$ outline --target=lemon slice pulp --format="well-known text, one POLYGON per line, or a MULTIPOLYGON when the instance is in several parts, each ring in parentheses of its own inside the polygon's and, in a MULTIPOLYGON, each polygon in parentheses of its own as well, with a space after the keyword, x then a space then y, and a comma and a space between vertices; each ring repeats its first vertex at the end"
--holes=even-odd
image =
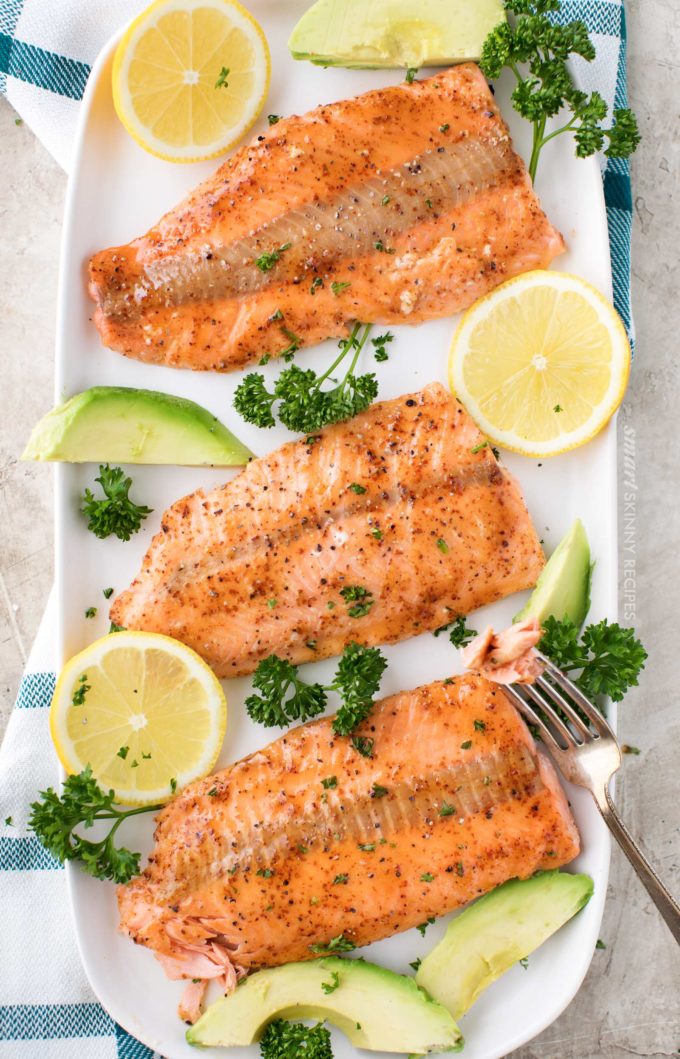
POLYGON ((101 788, 114 790, 117 802, 140 805, 166 801, 185 784, 210 772, 220 752, 226 726, 226 701, 219 681, 203 660, 187 646, 161 634, 123 631, 103 637, 72 658, 63 668, 56 686, 50 710, 50 728, 57 754, 67 773, 78 773, 89 764, 101 788))
POLYGON ((262 109, 269 86, 270 58, 267 43, 260 26, 236 0, 157 0, 129 25, 116 50, 113 69, 113 96, 116 113, 131 136, 149 152, 173 161, 195 161, 221 154, 239 140, 256 119, 262 109))
POLYGON ((453 339, 449 363, 449 385, 487 436, 501 446, 531 456, 551 456, 586 443, 604 427, 623 399, 630 368, 630 348, 622 322, 610 303, 590 284, 571 274, 536 270, 506 282, 474 304, 464 316, 453 339))

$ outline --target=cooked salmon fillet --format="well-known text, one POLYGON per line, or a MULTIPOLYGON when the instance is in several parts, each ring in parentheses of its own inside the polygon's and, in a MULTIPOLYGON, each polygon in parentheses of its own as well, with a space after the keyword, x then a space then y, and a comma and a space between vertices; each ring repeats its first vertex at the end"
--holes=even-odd
POLYGON ((548 222, 535 196, 525 166, 513 150, 508 131, 480 69, 470 62, 438 73, 429 79, 382 89, 283 119, 236 153, 150 231, 130 244, 96 253, 89 265, 89 290, 97 305, 94 318, 105 345, 140 360, 199 370, 230 371, 262 357, 348 333, 352 322, 414 323, 459 312, 501 281, 527 270, 545 267, 564 249, 562 237, 548 222))
POLYGON ((351 640, 370 645, 395 642, 442 625, 478 607, 535 584, 545 560, 520 490, 458 401, 437 383, 417 393, 374 405, 351 421, 330 426, 313 437, 294 441, 251 463, 230 484, 183 498, 162 515, 161 532, 153 539, 136 580, 113 602, 110 619, 126 628, 166 633, 195 648, 221 677, 251 673, 261 660, 274 653, 297 664, 339 654, 351 640))
POLYGON ((262 750, 209 777, 189 785, 159 816, 152 856, 144 874, 119 889, 120 925, 133 940, 154 950, 172 978, 221 979, 228 988, 244 971, 308 958, 339 935, 359 947, 443 915, 509 879, 569 863, 579 852, 579 835, 552 765, 537 749, 526 727, 501 689, 479 676, 467 675, 382 699, 358 732, 374 740, 373 757, 360 756, 349 739, 336 736, 329 717, 294 728, 262 750))

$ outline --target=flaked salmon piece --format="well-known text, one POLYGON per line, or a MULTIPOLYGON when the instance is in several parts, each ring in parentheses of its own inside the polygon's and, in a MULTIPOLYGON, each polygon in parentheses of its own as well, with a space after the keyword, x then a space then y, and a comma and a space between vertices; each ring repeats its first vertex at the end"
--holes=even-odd
POLYGON ((188 979, 223 974, 225 960, 245 971, 309 958, 340 934, 358 948, 449 912, 507 880, 568 863, 579 853, 579 835, 553 768, 537 747, 501 688, 470 674, 383 699, 358 732, 374 740, 373 757, 362 757, 347 739, 334 734, 330 717, 292 729, 264 749, 187 788, 159 814, 152 857, 143 874, 118 890, 121 929, 188 979))
POLYGON ((503 280, 529 269, 546 267, 565 245, 541 210, 522 160, 514 153, 508 131, 480 69, 470 62, 438 73, 429 79, 377 90, 282 120, 238 152, 145 235, 129 244, 95 253, 89 265, 89 291, 97 306, 94 318, 106 346, 145 361, 200 370, 228 371, 290 347, 292 334, 299 347, 347 333, 355 319, 388 324, 420 322, 460 311, 503 280))
POLYGON ((351 640, 370 645, 395 642, 442 625, 478 607, 535 584, 545 560, 518 485, 498 461, 462 405, 437 383, 417 393, 375 405, 353 420, 329 427, 313 437, 292 442, 250 464, 228 485, 185 497, 165 512, 135 582, 112 603, 111 620, 127 628, 167 633, 196 649, 221 677, 252 672, 272 652, 297 664, 339 654, 351 640))
POLYGON ((529 618, 516 623, 496 634, 490 625, 461 651, 461 657, 466 668, 480 672, 485 678, 499 684, 531 683, 543 672, 543 665, 536 651, 536 647, 542 636, 542 630, 538 618, 529 618))

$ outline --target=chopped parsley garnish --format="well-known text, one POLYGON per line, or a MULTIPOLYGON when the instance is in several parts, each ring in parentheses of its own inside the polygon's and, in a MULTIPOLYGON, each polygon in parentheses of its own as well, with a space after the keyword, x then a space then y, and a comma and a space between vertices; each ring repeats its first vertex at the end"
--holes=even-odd
POLYGON ((310 951, 319 954, 325 954, 337 952, 348 952, 352 951, 356 948, 355 944, 348 939, 342 933, 331 939, 328 943, 317 943, 309 946, 310 951))
POLYGON ((357 495, 361 495, 366 493, 366 487, 358 483, 355 482, 349 485, 349 490, 357 495))
POLYGON ((267 605, 268 609, 273 609, 277 607, 278 603, 277 599, 273 598, 271 598, 267 600, 267 605))
POLYGON ((333 789, 337 788, 337 778, 334 774, 321 780, 321 784, 323 788, 328 789, 333 789))
POLYGON ((440 125, 439 130, 441 133, 445 133, 449 130, 450 126, 448 123, 443 123, 445 124, 440 125))
POLYGON ((126 631, 125 627, 110 621, 109 634, 124 631, 126 631))
POLYGON ((608 111, 607 103, 598 92, 587 93, 577 89, 570 68, 572 56, 578 56, 590 63, 597 55, 586 24, 583 20, 572 20, 563 25, 557 24, 549 16, 560 9, 560 0, 505 0, 505 8, 516 16, 514 24, 503 21, 490 32, 483 45, 480 65, 485 76, 495 80, 507 66, 517 81, 511 97, 515 109, 533 125, 532 151, 528 168, 531 178, 535 178, 540 153, 546 143, 561 133, 573 131, 577 157, 587 157, 601 150, 608 140, 604 155, 614 158, 627 158, 638 147, 640 136, 635 116, 629 108, 614 108, 614 124, 608 129, 602 126, 608 111), (557 128, 547 132, 547 122, 564 108, 571 112, 569 120, 557 128))
POLYGON ((598 950, 605 950, 607 947, 605 943, 600 939, 598 937, 595 948, 598 950))
POLYGON ((371 340, 372 344, 374 347, 374 357, 377 362, 382 362, 387 361, 389 357, 386 346, 394 340, 394 335, 389 331, 371 340))
POLYGON ((262 868, 257 870, 256 875, 265 879, 269 879, 274 875, 274 871, 269 868, 262 868))
POLYGON ((454 815, 456 811, 455 806, 445 802, 443 802, 439 810, 439 815, 443 817, 454 815))
POLYGON ((254 263, 259 270, 263 272, 269 272, 280 259, 283 253, 291 247, 292 243, 283 243, 276 249, 264 253, 254 260, 254 263))
POLYGON ((470 450, 472 454, 476 454, 485 448, 489 447, 490 443, 488 439, 487 439, 482 442, 476 445, 470 450))
POLYGON ((478 719, 474 719, 473 726, 475 731, 485 731, 486 725, 484 721, 478 719))
POLYGON ((460 744, 461 749, 465 749, 466 750, 472 747, 472 742, 471 740, 467 740, 460 744))
POLYGON ((333 881, 333 885, 343 885, 348 883, 349 879, 349 875, 345 873, 340 874, 336 875, 333 881))
POLYGON ((6 826, 10 827, 14 826, 13 823, 13 818, 11 815, 6 817, 4 821, 5 825, 6 826))
POLYGON ((421 874, 420 881, 427 883, 429 883, 433 881, 435 877, 431 872, 426 872, 421 874))
POLYGON ((408 84, 412 84, 418 72, 418 68, 409 67, 406 71, 405 78, 405 82, 408 84))
POLYGON ((99 476, 94 479, 101 487, 106 499, 97 499, 89 488, 85 489, 81 510, 88 520, 88 529, 102 540, 113 534, 125 542, 140 529, 143 520, 153 511, 146 506, 135 504, 128 496, 133 479, 126 477, 120 466, 112 468, 107 464, 99 466, 99 476))
POLYGON ((273 114, 267 114, 267 120, 270 127, 278 123, 281 119, 279 115, 273 114))
POLYGON ((438 548, 442 554, 447 554, 449 551, 449 547, 447 543, 443 538, 439 538, 436 543, 438 548))
POLYGON ((261 1059, 334 1059, 329 1031, 321 1022, 311 1028, 302 1023, 293 1023, 280 1019, 276 1019, 267 1025, 260 1041, 260 1051, 261 1059))
POLYGON ((176 792, 177 788, 177 781, 175 777, 172 777, 169 782, 170 790, 173 795, 176 792))
POLYGON ((347 608, 349 616, 355 618, 362 617, 368 614, 375 601, 372 592, 363 586, 352 585, 344 587, 339 593, 347 604, 353 604, 347 608))
POLYGON ((86 695, 92 687, 86 683, 87 675, 83 674, 78 679, 78 683, 72 695, 72 706, 80 706, 84 704, 86 695))
POLYGON ((129 751, 129 746, 121 746, 117 752, 117 756, 124 760, 127 758, 129 751))
POLYGON ((104 598, 109 599, 112 595, 114 591, 114 587, 108 587, 103 590, 103 594, 104 598))
POLYGON ((422 960, 421 958, 416 958, 415 960, 409 963, 409 966, 414 970, 412 971, 417 972, 421 966, 422 960))
POLYGON ((125 883, 140 872, 140 854, 115 845, 115 833, 125 818, 143 813, 158 811, 162 806, 155 805, 129 809, 117 809, 114 805, 114 791, 104 792, 97 784, 89 767, 78 774, 69 776, 65 781, 60 796, 51 787, 41 792, 39 799, 31 804, 31 814, 28 825, 45 848, 61 863, 69 860, 80 861, 82 869, 97 879, 109 879, 117 883, 125 883), (112 825, 105 837, 99 841, 89 841, 75 831, 80 825, 89 829, 97 820, 109 820, 112 825))
POLYGON ((313 280, 310 287, 310 294, 315 295, 317 289, 323 287, 323 279, 317 275, 313 280))
POLYGON ((331 982, 321 982, 321 988, 326 995, 333 993, 340 985, 339 973, 336 970, 331 973, 331 982))
POLYGON ((386 247, 382 240, 378 240, 373 243, 375 251, 390 254, 396 253, 395 249, 386 247))
POLYGON ((234 397, 234 407, 246 421, 263 428, 273 427, 276 422, 274 407, 278 403, 277 415, 281 423, 293 431, 309 434, 329 424, 351 418, 366 409, 377 395, 378 385, 374 374, 355 375, 355 370, 359 356, 368 337, 372 325, 356 323, 349 337, 339 343, 340 353, 324 373, 318 376, 312 369, 303 370, 295 365, 283 370, 275 382, 272 391, 267 390, 263 374, 250 372, 237 387, 234 397), (344 359, 350 357, 349 365, 343 378, 331 389, 322 389, 323 384, 344 359))
POLYGON ((374 783, 372 789, 371 793, 371 797, 376 799, 384 797, 388 794, 388 788, 378 784, 374 783))
POLYGON ((341 282, 335 281, 331 283, 331 291, 334 296, 338 296, 343 291, 351 286, 351 282, 341 282))
POLYGON ((371 852, 375 851, 376 847, 376 843, 359 843, 358 848, 362 851, 367 852, 371 852))
POLYGON ((528 957, 523 957, 525 958, 521 958, 518 962, 525 970, 528 968, 528 957))
POLYGON ((464 616, 458 616, 455 620, 434 630, 435 638, 444 632, 448 631, 450 641, 453 646, 458 648, 463 647, 472 641, 477 634, 476 630, 467 627, 464 616))
POLYGON ((85 611, 85 618, 90 619, 96 617, 97 612, 97 608, 90 606, 85 611))
POLYGON ((561 405, 557 404, 552 408, 555 413, 559 413, 563 411, 563 409, 561 405))
POLYGON ((374 749, 374 739, 368 737, 356 736, 351 739, 351 744, 356 751, 362 756, 368 758, 372 758, 374 749))
POLYGON ((435 921, 435 917, 430 915, 425 922, 420 924, 416 928, 422 936, 424 936, 429 925, 432 925, 435 921))
POLYGON ((384 195, 381 201, 381 206, 386 206, 391 200, 390 196, 388 195, 384 195))
POLYGON ((632 755, 640 755, 641 752, 639 748, 635 746, 627 744, 622 744, 621 749, 622 753, 632 755))
POLYGON ((377 527, 373 527, 371 531, 371 535, 377 540, 379 541, 383 539, 383 534, 381 530, 377 527))
POLYGON ((230 69, 223 66, 221 69, 217 79, 214 86, 216 90, 223 87, 228 87, 228 78, 230 74, 230 69))

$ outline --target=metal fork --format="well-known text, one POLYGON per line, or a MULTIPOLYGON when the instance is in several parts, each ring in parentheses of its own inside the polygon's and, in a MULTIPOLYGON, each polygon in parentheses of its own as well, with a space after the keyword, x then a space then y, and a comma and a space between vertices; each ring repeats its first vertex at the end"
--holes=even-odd
POLYGON ((624 825, 613 803, 608 787, 610 779, 621 765, 621 751, 612 730, 602 715, 577 686, 545 656, 539 653, 545 671, 533 684, 511 685, 504 689, 525 718, 539 729, 541 738, 562 774, 568 781, 590 791, 605 822, 623 850, 678 943, 680 943, 680 908, 641 851, 624 825), (588 719, 588 725, 566 698, 563 692, 580 708, 588 719), (558 709, 568 720, 568 725, 558 713, 558 709))

